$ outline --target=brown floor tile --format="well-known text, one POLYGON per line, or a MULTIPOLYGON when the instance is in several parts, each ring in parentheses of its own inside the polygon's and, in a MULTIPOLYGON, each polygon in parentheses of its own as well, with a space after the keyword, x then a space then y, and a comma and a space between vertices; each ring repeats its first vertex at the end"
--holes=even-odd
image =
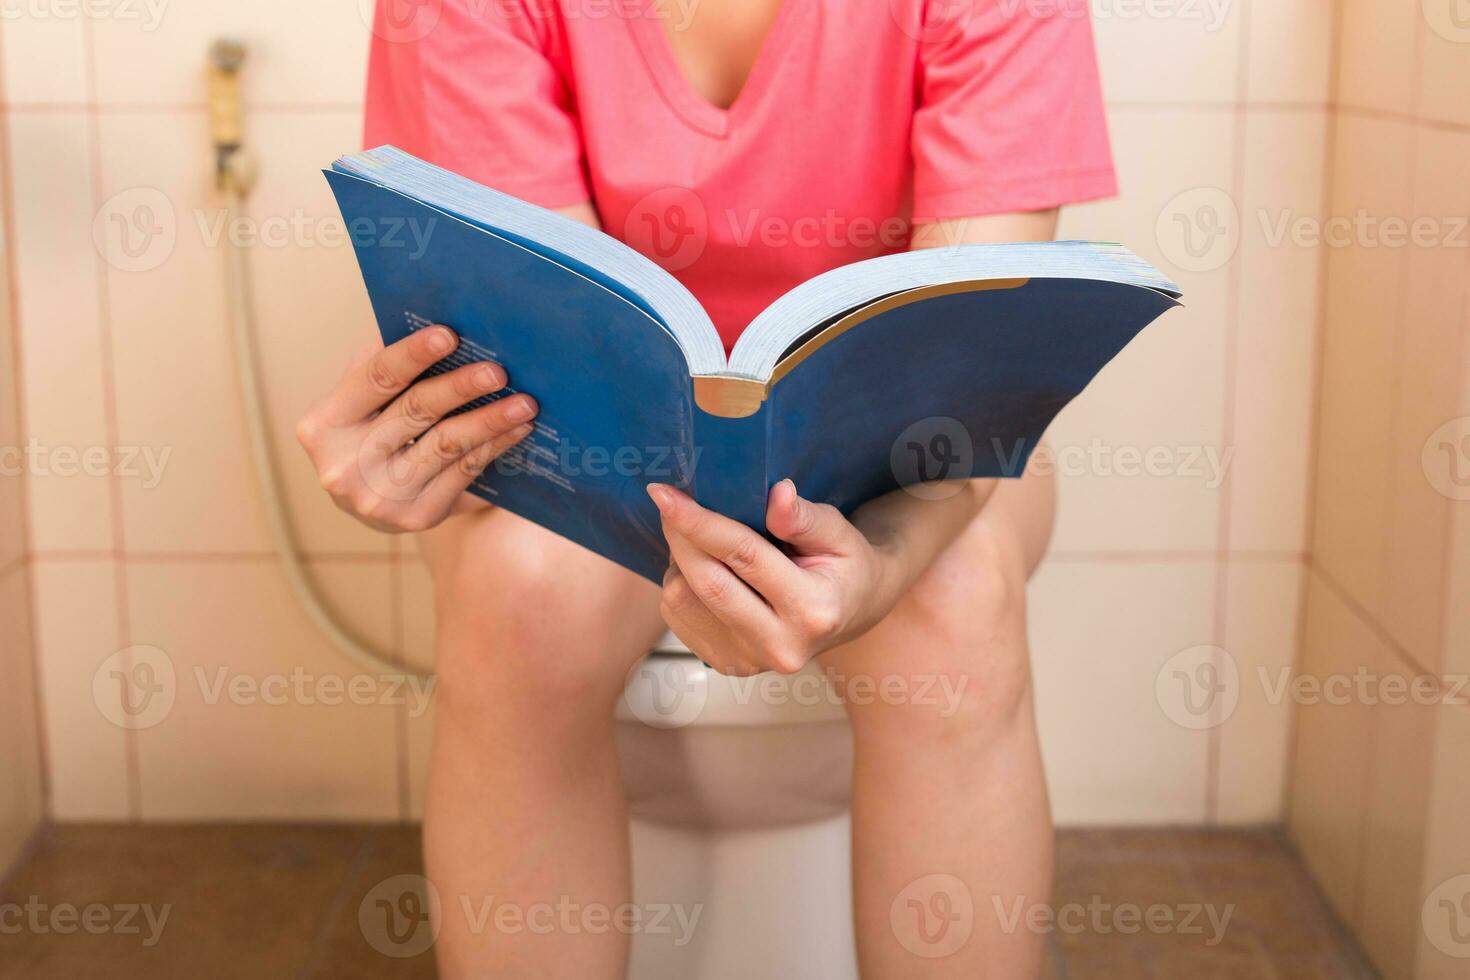
MULTIPOLYGON (((341 899, 337 904, 307 976, 324 978, 351 977, 366 980, 381 978, 435 978, 433 946, 427 945, 422 931, 431 927, 401 915, 404 886, 422 878, 421 838, 417 828, 385 828, 375 832, 344 882, 341 899)), ((425 906, 419 898, 420 905, 409 907, 414 913, 425 906)))
MULTIPOLYGON (((423 882, 416 827, 155 826, 141 827, 66 827, 44 830, 31 854, 0 886, 0 902, 36 910, 35 924, 0 938, 0 978, 145 977, 434 977, 432 950, 415 924, 426 904, 402 885, 423 882), (142 905, 154 910, 153 921, 136 910, 142 905)), ((1374 974, 1282 836, 1275 831, 1089 830, 1059 834, 1054 908, 1078 907, 1049 934, 1043 980, 1174 980, 1199 978, 1285 980, 1372 980, 1374 974), (1232 912, 1221 942, 1206 944, 1215 927, 1196 911, 1193 934, 1177 928, 1188 908, 1209 904, 1232 912), (1142 917, 1152 905, 1171 910, 1175 926, 1120 915, 1120 905, 1142 917)))
POLYGON ((1082 929, 1058 928, 1054 943, 1061 956, 1055 972, 1068 979, 1120 977, 1255 977, 1286 980, 1298 976, 1361 980, 1371 977, 1360 952, 1330 912, 1286 839, 1276 830, 1151 829, 1063 831, 1058 836, 1055 905, 1059 913, 1068 902, 1099 910, 1100 920, 1089 915, 1082 929), (1134 922, 1120 918, 1120 905, 1147 911, 1152 905, 1173 915, 1168 924, 1160 919, 1129 934, 1134 922))
POLYGON ((52 827, 43 832, 32 855, 0 887, 0 902, 36 907, 38 914, 19 933, 5 937, 0 976, 51 977, 213 976, 240 977, 294 973, 302 967, 334 894, 367 832, 361 829, 276 826, 146 827, 52 827), (72 926, 65 909, 94 917, 72 926))

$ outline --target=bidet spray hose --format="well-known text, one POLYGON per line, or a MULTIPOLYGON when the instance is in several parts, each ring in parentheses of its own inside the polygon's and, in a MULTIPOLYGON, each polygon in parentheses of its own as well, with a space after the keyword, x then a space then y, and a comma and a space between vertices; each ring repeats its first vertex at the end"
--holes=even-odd
MULTIPOLYGON (((383 675, 429 676, 424 672, 398 662, 370 648, 343 626, 325 604, 308 573, 284 504, 285 494, 267 426, 247 250, 227 235, 221 237, 226 254, 227 316, 233 342, 238 391, 253 464, 270 536, 291 594, 313 624, 343 656, 367 672, 383 675)), ((237 42, 222 39, 211 46, 210 99, 211 134, 216 148, 217 181, 226 198, 228 220, 239 214, 254 183, 254 159, 244 149, 238 73, 244 58, 244 47, 237 42)))

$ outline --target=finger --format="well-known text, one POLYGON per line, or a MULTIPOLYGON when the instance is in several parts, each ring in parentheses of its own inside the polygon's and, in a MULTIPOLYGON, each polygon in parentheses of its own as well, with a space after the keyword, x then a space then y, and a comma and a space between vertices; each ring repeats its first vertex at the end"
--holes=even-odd
POLYGON ((829 505, 813 503, 800 497, 792 481, 786 478, 775 485, 769 494, 766 521, 769 533, 791 545, 802 555, 828 554, 837 555, 849 553, 861 534, 837 509, 829 505))
POLYGON ((661 513, 665 525, 674 529, 691 543, 732 571, 780 611, 786 612, 799 606, 810 589, 810 583, 800 569, 784 554, 762 536, 745 525, 703 507, 681 491, 663 484, 650 484, 647 489, 661 513))
POLYGON ((330 399, 330 421, 339 424, 360 422, 372 416, 396 397, 427 369, 451 353, 459 340, 447 327, 436 326, 417 331, 408 337, 385 347, 349 369, 330 399))
POLYGON ((763 639, 776 634, 779 621, 769 605, 731 570, 697 547, 665 523, 663 529, 674 560, 689 587, 689 594, 682 605, 699 604, 727 628, 758 644, 763 639))
POLYGON ((395 450, 419 436, 456 409, 503 388, 509 379, 501 366, 488 362, 481 362, 461 367, 447 373, 426 379, 412 385, 390 404, 373 423, 373 435, 376 441, 395 450))
POLYGON ((403 449, 391 465, 404 468, 427 481, 443 471, 478 447, 501 438, 511 431, 526 425, 535 417, 538 406, 529 395, 519 393, 435 424, 420 441, 403 449))
POLYGON ((698 601, 688 601, 692 595, 692 587, 676 564, 671 564, 664 577, 664 591, 660 611, 670 629, 702 661, 722 675, 733 676, 748 676, 762 672, 763 668, 729 658, 725 653, 735 645, 730 641, 729 630, 698 601))
POLYGON ((426 516, 437 519, 456 507, 464 497, 466 490, 500 455, 530 434, 535 427, 530 424, 523 424, 478 446, 446 467, 428 482, 416 507, 422 507, 426 516))
POLYGON ((661 599, 661 612, 671 629, 693 651, 708 662, 713 649, 713 638, 724 632, 724 627, 708 609, 694 599, 691 586, 677 565, 671 563, 664 575, 661 599))

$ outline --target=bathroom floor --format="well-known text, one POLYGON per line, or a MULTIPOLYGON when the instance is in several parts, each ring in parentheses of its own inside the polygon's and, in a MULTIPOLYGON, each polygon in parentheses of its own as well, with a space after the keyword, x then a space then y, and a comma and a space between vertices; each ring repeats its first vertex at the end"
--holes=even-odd
MULTIPOLYGON (((0 886, 0 977, 406 977, 434 975, 431 952, 392 958, 373 949, 359 924, 359 908, 378 882, 420 870, 417 827, 269 826, 55 827, 41 831, 28 856, 0 886)), ((1278 978, 1282 980, 1367 980, 1375 975, 1306 875, 1288 843, 1275 831, 1079 830, 1058 835, 1057 926, 1048 936, 1048 977, 1063 980, 1166 978, 1278 978), (1203 911, 1185 928, 1152 931, 1144 925, 1151 908, 1180 924, 1199 906, 1213 907, 1218 930, 1203 911)))

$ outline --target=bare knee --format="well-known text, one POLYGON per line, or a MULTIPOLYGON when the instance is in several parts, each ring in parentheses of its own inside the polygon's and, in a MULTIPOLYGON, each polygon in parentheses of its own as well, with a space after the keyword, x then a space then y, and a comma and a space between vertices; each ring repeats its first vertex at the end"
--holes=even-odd
POLYGON ((1032 683, 1026 635, 1025 592, 1027 570, 1024 553, 979 534, 969 534, 962 553, 941 556, 874 632, 862 639, 862 670, 877 676, 867 684, 877 695, 855 699, 853 678, 843 678, 849 715, 858 736, 905 742, 937 740, 988 743, 1030 723, 1032 683), (885 682, 890 696, 882 696, 885 682))
POLYGON ((547 543, 539 532, 526 540, 501 543, 523 545, 498 560, 493 556, 467 557, 436 569, 435 596, 438 621, 438 709, 482 718, 489 710, 503 715, 609 713, 622 689, 626 673, 658 635, 657 590, 620 569, 565 542, 547 543))

